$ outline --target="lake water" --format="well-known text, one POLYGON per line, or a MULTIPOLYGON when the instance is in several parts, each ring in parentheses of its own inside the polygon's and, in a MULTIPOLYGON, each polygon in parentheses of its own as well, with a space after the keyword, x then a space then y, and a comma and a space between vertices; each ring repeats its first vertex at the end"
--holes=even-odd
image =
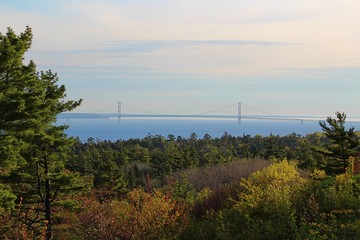
MULTIPOLYGON (((293 133, 304 135, 315 132, 322 131, 317 120, 313 119, 309 121, 291 120, 278 120, 268 119, 264 120, 243 118, 240 124, 237 118, 200 118, 178 117, 160 117, 156 118, 152 117, 123 117, 120 122, 116 117, 106 116, 98 117, 83 115, 73 115, 63 115, 58 118, 57 124, 65 124, 70 125, 66 133, 70 136, 79 137, 83 142, 91 137, 103 140, 116 140, 121 139, 126 140, 132 138, 143 138, 150 134, 153 135, 161 135, 166 137, 170 134, 187 138, 194 132, 200 139, 207 133, 213 137, 220 137, 226 132, 231 135, 236 136, 242 136, 246 134, 253 136, 257 134, 264 136, 272 134, 282 136, 293 133)), ((356 130, 359 130, 359 122, 353 122, 348 126, 354 126, 356 130)))

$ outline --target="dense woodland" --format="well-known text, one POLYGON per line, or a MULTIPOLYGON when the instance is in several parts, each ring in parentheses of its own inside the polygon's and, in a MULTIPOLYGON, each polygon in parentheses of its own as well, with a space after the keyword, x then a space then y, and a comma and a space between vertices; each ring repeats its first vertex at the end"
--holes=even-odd
POLYGON ((345 129, 345 113, 337 112, 335 118, 329 117, 318 125, 322 132, 301 136, 294 133, 284 136, 265 136, 257 135, 231 136, 225 132, 221 138, 214 138, 207 134, 199 137, 194 133, 187 137, 150 135, 140 139, 109 141, 90 139, 84 142, 65 135, 66 126, 57 126, 53 124, 58 114, 76 108, 82 101, 66 101, 65 87, 57 84, 58 76, 50 71, 38 72, 33 61, 25 65, 22 56, 31 47, 32 33, 29 27, 18 36, 10 29, 0 36, 0 239, 262 239, 360 239, 360 176, 356 174, 359 155, 359 137, 354 128, 345 129))

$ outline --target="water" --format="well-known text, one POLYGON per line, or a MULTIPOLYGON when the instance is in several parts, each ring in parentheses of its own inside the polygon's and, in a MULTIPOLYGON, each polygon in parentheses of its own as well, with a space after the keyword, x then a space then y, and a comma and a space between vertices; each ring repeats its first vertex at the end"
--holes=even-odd
MULTIPOLYGON (((143 138, 150 134, 153 135, 161 135, 166 137, 170 134, 187 138, 194 132, 201 139, 206 133, 213 137, 220 137, 226 132, 233 136, 242 136, 247 133, 252 136, 259 134, 263 136, 267 136, 271 134, 283 136, 294 133, 304 136, 309 133, 322 131, 317 120, 308 121, 292 120, 275 120, 269 119, 265 120, 253 119, 242 119, 239 125, 237 118, 208 118, 168 117, 156 118, 146 117, 136 118, 132 117, 122 118, 120 123, 116 117, 105 117, 81 115, 63 115, 58 118, 57 124, 65 124, 70 125, 66 133, 70 136, 79 137, 82 141, 86 141, 90 137, 102 140, 116 140, 121 139, 125 140, 133 138, 143 138)), ((359 129, 359 123, 352 123, 356 130, 359 129)))

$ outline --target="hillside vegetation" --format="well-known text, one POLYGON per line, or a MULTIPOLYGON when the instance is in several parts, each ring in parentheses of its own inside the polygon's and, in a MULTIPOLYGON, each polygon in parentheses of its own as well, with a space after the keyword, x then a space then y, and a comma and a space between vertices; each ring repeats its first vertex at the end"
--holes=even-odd
POLYGON ((358 175, 359 139, 353 128, 345 129, 346 114, 337 112, 335 118, 330 117, 320 124, 324 132, 301 136, 293 133, 286 136, 232 136, 226 133, 221 138, 213 138, 207 134, 200 139, 194 132, 187 138, 172 136, 148 136, 142 139, 103 141, 91 138, 85 142, 65 136, 66 126, 54 126, 57 114, 75 109, 82 101, 66 101, 65 87, 58 84, 58 76, 50 71, 37 72, 34 62, 23 65, 23 55, 31 47, 32 31, 28 28, 18 36, 10 28, 5 35, 0 34, 0 218, 0 239, 149 239, 241 239, 360 239, 360 175, 358 175))

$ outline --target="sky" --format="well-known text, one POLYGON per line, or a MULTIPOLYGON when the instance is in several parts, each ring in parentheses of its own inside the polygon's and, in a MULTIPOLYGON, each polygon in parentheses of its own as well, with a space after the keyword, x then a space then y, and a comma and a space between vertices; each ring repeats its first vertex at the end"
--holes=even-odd
POLYGON ((360 116, 360 0, 154 0, 0 0, 0 32, 4 34, 9 26, 19 34, 28 26, 32 28, 34 36, 33 44, 24 61, 34 60, 39 71, 50 69, 58 74, 60 83, 66 86, 68 99, 83 99, 83 104, 74 112, 117 112, 117 103, 122 102, 123 113, 141 113, 135 109, 164 114, 197 114, 209 112, 216 114, 237 114, 237 103, 242 102, 242 114, 266 114, 304 116, 333 116, 336 111, 344 112, 350 117, 360 116))

